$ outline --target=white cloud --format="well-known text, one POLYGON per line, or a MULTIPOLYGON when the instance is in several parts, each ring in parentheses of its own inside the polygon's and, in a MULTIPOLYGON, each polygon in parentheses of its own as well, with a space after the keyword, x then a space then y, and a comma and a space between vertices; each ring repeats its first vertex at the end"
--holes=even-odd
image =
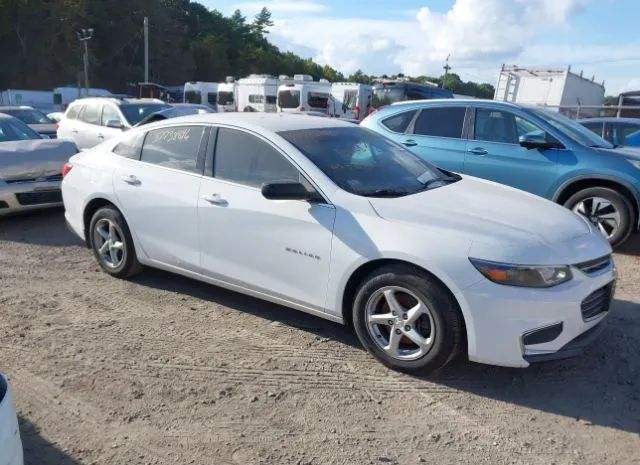
POLYGON ((317 13, 322 13, 328 10, 326 6, 320 3, 314 1, 308 0, 291 1, 287 0, 268 0, 266 1, 251 1, 236 3, 229 9, 232 11, 239 9, 245 14, 254 14, 260 11, 263 7, 267 7, 273 14, 281 15, 294 14, 317 13))

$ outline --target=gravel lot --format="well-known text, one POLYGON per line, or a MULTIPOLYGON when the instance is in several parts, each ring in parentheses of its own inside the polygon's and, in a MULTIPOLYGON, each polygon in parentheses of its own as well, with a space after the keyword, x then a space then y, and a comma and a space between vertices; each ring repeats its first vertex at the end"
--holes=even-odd
POLYGON ((468 464, 640 464, 640 237, 616 255, 621 278, 608 324, 599 344, 581 358, 538 365, 523 371, 461 362, 428 379, 393 373, 372 360, 360 347, 354 335, 341 326, 291 310, 160 271, 148 270, 131 281, 115 280, 100 271, 90 252, 65 229, 62 212, 56 211, 0 220, 0 370, 8 374, 15 390, 27 465, 115 464, 246 464, 468 464))

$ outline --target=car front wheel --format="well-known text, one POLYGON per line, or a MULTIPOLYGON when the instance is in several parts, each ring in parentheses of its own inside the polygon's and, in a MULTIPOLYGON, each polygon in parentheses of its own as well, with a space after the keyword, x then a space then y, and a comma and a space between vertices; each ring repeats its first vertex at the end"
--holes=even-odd
POLYGON ((356 332, 363 346, 381 362, 391 368, 406 372, 429 372, 442 367, 451 360, 460 352, 464 338, 464 326, 462 317, 456 302, 441 284, 428 275, 410 267, 400 265, 385 267, 368 276, 358 289, 354 303, 353 321, 356 332))
POLYGON ((121 278, 133 276, 141 270, 141 266, 137 258, 132 238, 128 227, 121 213, 113 207, 104 207, 95 212, 90 223, 90 237, 93 253, 102 269, 110 275, 121 278))
POLYGON ((566 207, 588 219, 607 239, 614 247, 625 241, 632 231, 633 225, 632 209, 625 197, 613 189, 601 187, 595 187, 582 190, 571 196, 565 203, 566 207))

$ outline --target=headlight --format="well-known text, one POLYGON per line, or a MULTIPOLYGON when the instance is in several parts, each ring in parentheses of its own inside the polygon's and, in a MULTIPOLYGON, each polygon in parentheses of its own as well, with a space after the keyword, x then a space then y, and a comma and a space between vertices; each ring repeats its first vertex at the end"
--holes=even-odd
POLYGON ((640 169, 640 160, 627 159, 628 162, 632 164, 635 168, 640 169))
POLYGON ((499 284, 524 287, 544 288, 556 286, 572 279, 572 275, 569 266, 541 266, 519 265, 487 261, 478 259, 470 258, 471 263, 488 279, 499 284))

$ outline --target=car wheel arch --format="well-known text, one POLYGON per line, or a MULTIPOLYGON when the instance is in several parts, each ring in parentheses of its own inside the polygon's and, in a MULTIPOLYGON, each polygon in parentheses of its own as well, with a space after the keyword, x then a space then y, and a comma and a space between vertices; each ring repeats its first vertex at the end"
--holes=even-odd
POLYGON ((105 197, 95 197, 88 202, 85 207, 83 211, 83 219, 84 235, 85 245, 90 248, 90 243, 89 226, 92 218, 96 211, 104 207, 112 207, 125 217, 124 213, 122 211, 114 202, 110 200, 105 197))
POLYGON ((357 291, 360 285, 366 277, 380 268, 391 265, 401 265, 413 268, 419 273, 425 274, 440 284, 450 295, 453 300, 457 305, 462 316, 462 320, 465 325, 464 331, 465 337, 465 345, 469 339, 468 328, 466 321, 466 316, 458 299, 447 284, 435 274, 421 266, 415 264, 404 260, 392 258, 379 258, 361 264, 352 272, 347 281, 342 293, 342 303, 341 312, 344 324, 350 327, 352 326, 352 319, 353 305, 357 291))
POLYGON ((594 187, 603 187, 612 189, 624 196, 632 210, 633 216, 633 221, 637 229, 639 225, 640 217, 640 200, 634 193, 631 187, 625 182, 617 179, 605 177, 600 177, 585 176, 574 178, 564 182, 556 191, 552 199, 555 202, 562 205, 573 195, 581 190, 594 187))

